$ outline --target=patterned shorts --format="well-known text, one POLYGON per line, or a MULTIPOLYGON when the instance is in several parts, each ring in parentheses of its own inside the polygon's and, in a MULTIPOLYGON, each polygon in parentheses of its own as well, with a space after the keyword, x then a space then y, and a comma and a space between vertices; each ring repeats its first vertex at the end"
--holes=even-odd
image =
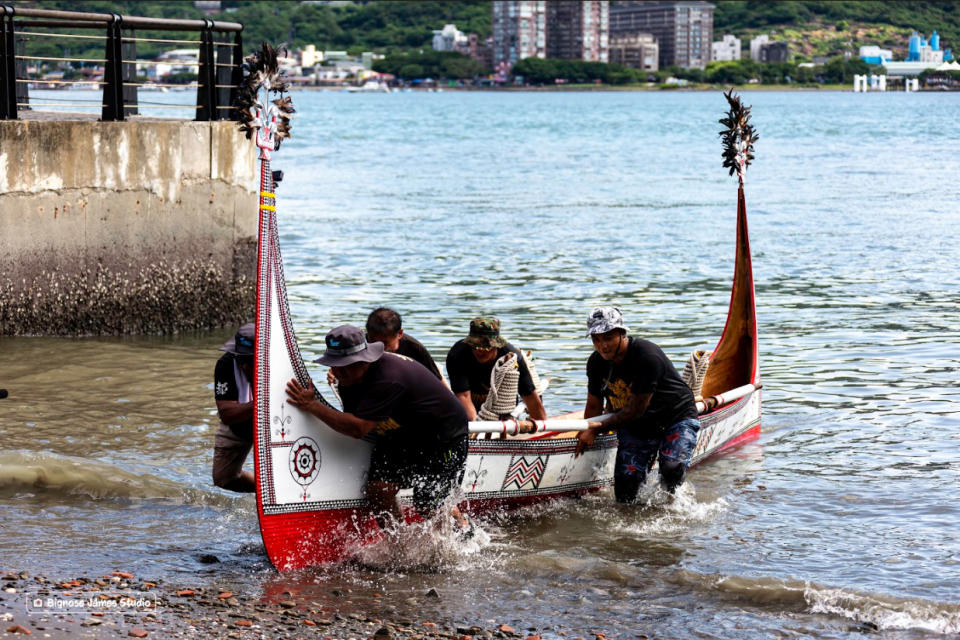
POLYGON ((635 495, 637 490, 645 481, 647 474, 659 456, 662 465, 664 461, 679 462, 684 468, 689 464, 700 427, 699 419, 687 418, 676 423, 667 429, 663 434, 653 438, 640 436, 628 429, 619 429, 618 434, 618 445, 615 470, 615 484, 619 500, 621 493, 635 495))

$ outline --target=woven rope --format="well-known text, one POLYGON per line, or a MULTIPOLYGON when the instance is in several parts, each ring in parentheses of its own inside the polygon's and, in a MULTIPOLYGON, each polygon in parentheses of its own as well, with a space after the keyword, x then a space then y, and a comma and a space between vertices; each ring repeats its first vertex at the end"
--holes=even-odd
POLYGON ((501 415, 510 414, 515 407, 518 390, 519 374, 519 367, 514 353, 508 353, 497 360, 491 372, 490 391, 486 399, 478 412, 479 420, 499 420, 501 415))
POLYGON ((535 388, 538 394, 542 396, 544 389, 542 382, 538 374, 533 357, 532 351, 528 350, 522 352, 524 360, 526 364, 535 388))
POLYGON ((704 350, 698 350, 691 353, 682 373, 682 378, 686 384, 690 387, 695 396, 700 396, 703 383, 709 364, 711 354, 704 350))

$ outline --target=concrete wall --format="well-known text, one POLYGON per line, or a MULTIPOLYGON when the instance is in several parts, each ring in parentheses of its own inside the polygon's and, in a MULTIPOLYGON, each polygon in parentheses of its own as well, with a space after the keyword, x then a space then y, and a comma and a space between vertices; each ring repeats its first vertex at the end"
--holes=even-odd
POLYGON ((252 318, 257 220, 258 179, 254 147, 231 122, 156 121, 112 122, 48 121, 0 121, 0 335, 169 332, 218 326, 252 318))

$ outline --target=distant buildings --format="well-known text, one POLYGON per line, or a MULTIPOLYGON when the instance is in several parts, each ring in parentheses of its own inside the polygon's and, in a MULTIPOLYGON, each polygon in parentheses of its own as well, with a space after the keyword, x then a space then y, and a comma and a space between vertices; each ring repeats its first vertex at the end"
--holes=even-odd
POLYGON ((750 40, 750 58, 755 61, 760 61, 760 53, 762 47, 770 42, 769 36, 766 34, 761 34, 750 40))
POLYGON ((610 36, 609 45, 609 62, 619 64, 628 67, 654 72, 659 69, 659 48, 655 38, 651 34, 639 33, 638 34, 610 36))
POLYGON ((887 49, 882 49, 878 46, 874 45, 861 46, 859 50, 859 57, 869 64, 880 65, 893 59, 893 54, 891 50, 887 49))
POLYGON ((546 0, 495 0, 492 4, 493 56, 494 64, 498 69, 507 70, 522 59, 530 57, 546 58, 546 0))
POLYGON ((741 40, 733 35, 729 34, 725 34, 722 41, 716 41, 712 43, 711 50, 711 57, 712 61, 739 61, 741 58, 741 40))
POLYGON ((661 67, 674 65, 686 68, 703 68, 710 61, 713 38, 714 5, 701 0, 659 1, 630 0, 618 3, 610 9, 610 36, 618 36, 645 33, 653 35, 659 46, 659 62, 661 67))
POLYGON ((778 41, 765 44, 760 47, 760 57, 759 61, 765 63, 783 63, 789 61, 789 46, 787 42, 783 41, 778 41))
POLYGON ((772 63, 789 62, 789 46, 787 42, 783 41, 771 41, 767 34, 762 34, 750 40, 750 55, 751 59, 758 62, 772 63))
POLYGON ((546 58, 608 62, 609 10, 609 2, 604 0, 551 0, 547 3, 546 26, 546 58))
POLYGON ((909 52, 905 62, 920 62, 941 63, 945 61, 949 61, 952 57, 950 50, 944 51, 940 50, 939 44, 940 38, 938 32, 934 29, 929 41, 925 40, 923 36, 915 31, 912 35, 909 42, 909 52))
POLYGON ((941 50, 939 33, 935 29, 928 40, 921 34, 914 32, 909 41, 908 57, 903 61, 894 61, 891 50, 880 49, 876 46, 865 46, 860 48, 860 56, 865 62, 884 66, 888 73, 895 77, 916 76, 928 69, 938 69, 946 62, 950 61, 953 57, 949 49, 941 50))
POLYGON ((467 37, 464 33, 457 29, 454 24, 446 24, 442 30, 433 30, 432 48, 437 51, 455 51, 457 47, 465 45, 467 41, 467 37))
POLYGON ((535 57, 608 62, 609 56, 609 0, 493 0, 493 44, 492 51, 494 65, 503 72, 524 58, 535 57))

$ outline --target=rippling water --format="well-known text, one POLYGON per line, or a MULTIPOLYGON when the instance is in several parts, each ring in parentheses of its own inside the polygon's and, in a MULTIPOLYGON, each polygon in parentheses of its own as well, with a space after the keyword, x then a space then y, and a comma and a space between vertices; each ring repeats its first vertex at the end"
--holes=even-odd
MULTIPOLYGON (((348 585, 356 611, 440 617, 472 624, 489 620, 584 634, 599 628, 627 637, 857 637, 869 622, 889 638, 960 634, 960 552, 958 371, 960 287, 959 94, 747 93, 761 137, 746 188, 756 280, 765 406, 761 440, 692 470, 688 487, 675 503, 665 502, 650 488, 646 507, 619 508, 607 494, 496 518, 484 524, 488 543, 445 553, 438 573, 360 566, 277 576, 263 556, 253 500, 211 488, 209 464, 215 421, 211 376, 219 345, 231 332, 162 339, 0 339, 0 383, 11 395, 0 403, 0 567, 61 575, 131 568, 146 576, 231 582, 249 593, 295 590, 328 601, 331 586, 348 585), (419 597, 432 585, 444 596, 438 602, 419 597), (211 552, 223 561, 212 568, 197 559, 211 552)), ((580 337, 585 316, 595 303, 620 304, 633 331, 660 343, 678 363, 694 348, 712 347, 722 330, 733 266, 735 184, 720 167, 719 126, 725 103, 719 93, 464 93, 367 95, 295 93, 300 117, 274 165, 287 173, 279 191, 281 241, 298 335, 305 353, 315 353, 329 327, 362 320, 372 307, 385 303, 403 312, 406 328, 440 358, 477 313, 498 314, 508 339, 537 353, 541 373, 553 377, 546 404, 551 414, 582 408, 589 345, 580 337)))

